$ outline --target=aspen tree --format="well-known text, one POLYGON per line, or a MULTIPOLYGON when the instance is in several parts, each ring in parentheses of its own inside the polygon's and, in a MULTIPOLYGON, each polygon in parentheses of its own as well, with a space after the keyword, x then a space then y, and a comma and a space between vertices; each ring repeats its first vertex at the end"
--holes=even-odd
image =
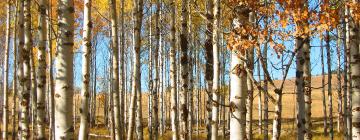
MULTIPOLYGON (((10 40, 10 36, 11 28, 10 30, 11 22, 11 4, 10 0, 8 0, 6 1, 7 5, 6 28, 6 32, 5 51, 4 67, 3 84, 3 107, 2 112, 3 110, 2 117, 3 128, 2 135, 2 139, 7 139, 8 123, 8 110, 9 112, 8 105, 8 92, 9 94, 8 85, 8 80, 9 72, 8 74, 9 60, 9 52, 10 40)), ((14 97, 15 99, 15 94, 14 97)))
POLYGON ((46 83, 46 53, 47 33, 47 23, 46 19, 47 9, 47 0, 40 0, 39 4, 39 10, 40 16, 38 30, 39 36, 38 53, 38 60, 39 64, 37 70, 37 104, 36 106, 37 110, 36 114, 37 118, 36 120, 37 130, 37 136, 36 134, 37 139, 45 139, 45 104, 46 106, 45 101, 46 89, 45 91, 46 83))
POLYGON ((57 46, 56 67, 57 71, 56 76, 55 95, 55 121, 55 140, 68 139, 74 139, 74 135, 73 116, 73 58, 74 32, 74 4, 73 0, 61 0, 58 4, 58 8, 59 30, 57 46))
POLYGON ((90 93, 89 85, 90 79, 90 59, 92 46, 91 41, 91 33, 92 27, 91 12, 92 0, 85 0, 84 3, 84 23, 83 27, 84 29, 83 33, 82 60, 82 73, 83 77, 81 93, 81 105, 79 109, 80 111, 80 124, 79 135, 78 139, 81 140, 87 140, 88 138, 89 126, 89 121, 90 119, 88 114, 89 112, 89 107, 88 105, 90 93))

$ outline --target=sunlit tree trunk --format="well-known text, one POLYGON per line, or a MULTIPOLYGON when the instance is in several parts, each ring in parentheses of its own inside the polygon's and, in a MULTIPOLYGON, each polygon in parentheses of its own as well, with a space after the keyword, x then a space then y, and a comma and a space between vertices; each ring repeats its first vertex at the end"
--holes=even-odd
MULTIPOLYGON (((245 54, 232 50, 231 53, 230 77, 231 86, 230 91, 230 140, 242 140, 246 139, 245 127, 246 127, 246 108, 247 88, 247 75, 245 71, 245 66, 244 68, 245 63, 241 58, 240 60, 239 55, 242 56, 246 55, 245 54)), ((242 21, 238 21, 240 20, 238 18, 234 18, 232 23, 235 30, 236 29, 240 27, 242 21)))
POLYGON ((212 36, 213 64, 213 70, 212 95, 213 101, 211 101, 212 103, 212 120, 210 124, 211 124, 211 139, 213 140, 217 140, 218 134, 218 126, 219 116, 218 118, 219 110, 219 104, 218 106, 219 98, 219 83, 220 77, 219 79, 220 73, 219 74, 220 67, 219 69, 220 64, 219 57, 218 38, 218 31, 217 33, 218 27, 218 17, 219 11, 218 6, 220 6, 217 0, 213 0, 212 13, 213 18, 212 22, 213 26, 212 31, 212 36))
POLYGON ((119 102, 120 104, 119 97, 119 60, 119 54, 118 50, 119 48, 118 33, 118 29, 116 9, 116 1, 114 0, 110 0, 110 4, 111 8, 110 7, 111 17, 111 23, 112 47, 112 55, 113 59, 112 64, 112 74, 113 72, 112 79, 112 88, 113 96, 112 94, 113 103, 114 119, 113 117, 114 122, 115 138, 116 140, 120 140, 121 139, 120 134, 120 113, 119 102))
MULTIPOLYGON (((55 112, 54 114, 55 108, 54 96, 55 94, 54 80, 53 66, 53 55, 54 51, 52 45, 52 24, 52 20, 51 16, 48 16, 47 26, 48 32, 47 31, 48 45, 48 66, 49 79, 48 81, 50 93, 49 91, 48 96, 49 115, 49 138, 50 140, 54 140, 55 134, 55 112)), ((52 10, 51 5, 52 0, 49 1, 48 10, 48 14, 51 15, 52 15, 52 10)))
MULTIPOLYGON (((148 103, 148 124, 149 138, 150 140, 157 139, 158 134, 154 132, 153 126, 154 124, 153 120, 155 116, 153 117, 153 97, 152 93, 154 84, 153 77, 153 54, 152 37, 152 16, 149 16, 149 21, 148 25, 149 31, 149 58, 148 62, 149 72, 148 78, 149 78, 148 88, 149 86, 148 103)), ((149 9, 150 15, 152 15, 152 8, 149 9)), ((151 5, 153 4, 149 3, 149 7, 151 7, 151 5)), ((155 130, 156 132, 156 127, 155 130)))
MULTIPOLYGON (((359 40, 359 22, 352 19, 349 23, 349 37, 350 41, 349 45, 350 51, 350 61, 349 59, 350 66, 351 86, 351 93, 352 91, 351 100, 351 111, 352 120, 351 118, 352 130, 352 139, 357 140, 355 139, 360 139, 360 63, 359 40)), ((355 9, 351 9, 350 13, 355 15, 354 10, 355 9)), ((358 4, 357 1, 353 0, 354 4, 358 4)))
POLYGON ((38 29, 39 35, 38 54, 38 59, 37 78, 37 106, 36 104, 37 111, 36 115, 37 117, 36 121, 37 129, 37 136, 36 134, 37 139, 45 139, 45 108, 46 103, 45 105, 46 88, 45 90, 46 84, 46 53, 47 33, 47 23, 46 19, 47 9, 47 0, 40 0, 39 5, 40 3, 39 10, 40 14, 39 25, 38 29))
POLYGON ((330 139, 332 139, 334 138, 333 121, 333 105, 332 100, 333 102, 332 95, 332 85, 331 81, 332 77, 331 68, 331 61, 330 38, 329 31, 327 31, 326 34, 326 48, 327 60, 327 64, 328 82, 328 97, 329 103, 328 101, 329 111, 329 127, 330 139))
MULTIPOLYGON (((248 61, 246 67, 250 72, 251 75, 247 75, 247 83, 248 95, 246 101, 246 138, 250 140, 251 138, 252 140, 252 128, 253 102, 253 85, 250 77, 253 77, 254 63, 254 49, 252 48, 246 50, 246 58, 248 61)), ((254 12, 250 12, 249 15, 249 22, 254 25, 255 19, 255 14, 254 12)), ((249 39, 252 39, 250 36, 249 39)))
MULTIPOLYGON (((311 73, 310 50, 310 46, 309 41, 306 41, 303 46, 304 64, 303 66, 304 90, 305 109, 305 127, 306 131, 305 135, 305 139, 310 140, 312 139, 312 134, 311 130, 312 126, 311 119, 311 105, 312 101, 311 96, 311 73)), ((309 25, 304 25, 307 26, 309 25)))
POLYGON ((25 44, 22 50, 23 64, 23 73, 24 75, 22 80, 24 88, 22 95, 21 102, 20 101, 21 112, 20 127, 21 139, 28 139, 30 136, 29 123, 28 116, 30 108, 29 107, 30 100, 31 82, 31 68, 30 63, 32 55, 31 54, 32 45, 31 28, 31 23, 30 0, 25 0, 23 8, 24 8, 24 35, 25 39, 24 40, 25 44))
POLYGON ((349 65, 348 61, 347 57, 348 58, 347 48, 349 45, 348 36, 349 38, 348 25, 348 17, 346 17, 348 9, 345 5, 344 7, 344 16, 342 20, 343 22, 342 26, 343 30, 343 39, 342 37, 343 43, 343 64, 344 62, 343 75, 344 82, 343 89, 343 100, 344 98, 343 107, 343 129, 343 135, 345 140, 350 140, 349 131, 350 130, 347 121, 349 117, 348 114, 349 113, 348 106, 348 90, 349 92, 348 83, 349 85, 348 76, 348 65, 349 65))
POLYGON ((157 0, 156 3, 155 23, 155 42, 156 40, 154 51, 154 64, 155 72, 154 79, 152 85, 153 85, 152 94, 152 112, 153 122, 153 126, 152 130, 153 130, 154 137, 153 137, 155 140, 158 139, 159 127, 159 121, 158 114, 159 114, 158 110, 158 105, 159 99, 158 101, 159 93, 158 95, 159 79, 159 55, 159 48, 161 43, 160 36, 160 25, 161 27, 160 20, 160 16, 159 18, 160 12, 160 0, 157 0))
MULTIPOLYGON (((133 32, 134 36, 134 42, 133 55, 134 59, 133 66, 133 74, 132 79, 133 77, 132 86, 132 92, 131 90, 132 95, 130 107, 129 120, 128 135, 127 140, 131 140, 133 139, 133 135, 135 119, 135 115, 136 107, 135 103, 136 103, 137 94, 141 94, 140 79, 140 57, 141 37, 141 29, 143 13, 143 0, 135 0, 133 4, 134 8, 133 7, 134 15, 134 28, 133 32)), ((140 111, 142 110, 137 110, 140 111)))
POLYGON ((73 116, 73 61, 74 29, 74 4, 73 0, 63 0, 58 3, 58 7, 59 15, 58 14, 59 22, 59 32, 57 45, 58 51, 57 49, 56 67, 57 71, 56 75, 55 96, 55 140, 68 139, 74 139, 74 135, 73 116))
POLYGON ((79 140, 86 140, 88 139, 89 127, 89 123, 90 119, 88 113, 89 115, 89 107, 88 105, 90 93, 89 85, 90 79, 90 59, 92 47, 91 40, 91 31, 92 27, 91 14, 91 9, 92 1, 90 0, 85 0, 84 3, 84 22, 83 26, 84 30, 83 33, 82 60, 82 73, 83 77, 81 93, 81 98, 80 115, 80 119, 79 140))
POLYGON ((21 44, 17 44, 18 38, 17 34, 18 22, 18 17, 19 7, 18 5, 19 1, 17 0, 15 2, 15 8, 14 15, 15 21, 13 33, 13 49, 14 53, 13 56, 14 62, 13 66, 14 65, 13 69, 14 69, 13 73, 14 77, 13 82, 13 97, 12 116, 12 140, 15 140, 16 136, 16 117, 18 113, 17 114, 16 108, 18 104, 17 104, 18 92, 22 92, 21 87, 19 89, 18 82, 18 72, 21 71, 17 69, 19 69, 19 63, 18 65, 19 60, 17 54, 18 56, 18 52, 19 48, 16 46, 21 44))
POLYGON ((177 84, 176 79, 177 75, 176 68, 176 31, 175 27, 176 23, 176 6, 177 0, 172 0, 171 3, 171 19, 170 26, 171 30, 170 37, 170 84, 171 90, 170 88, 171 104, 170 102, 171 110, 171 122, 172 136, 172 140, 177 140, 179 136, 178 130, 178 126, 177 115, 178 117, 177 108, 177 84))
POLYGON ((296 92, 297 112, 297 119, 296 117, 297 125, 297 138, 298 140, 302 140, 304 139, 305 129, 305 112, 304 87, 304 68, 303 70, 305 58, 304 53, 303 46, 309 40, 301 38, 302 37, 297 37, 296 40, 296 49, 298 49, 298 51, 296 55, 296 92))
POLYGON ((337 93, 338 97, 337 99, 338 107, 337 130, 340 134, 341 130, 341 126, 343 123, 343 111, 342 106, 343 108, 342 101, 342 97, 341 93, 342 89, 341 74, 341 45, 342 31, 340 27, 337 27, 337 43, 336 47, 337 59, 337 93))
POLYGON ((351 105, 352 99, 352 93, 353 89, 352 86, 353 82, 352 84, 351 66, 352 68, 351 61, 352 63, 351 56, 351 52, 350 54, 351 49, 350 49, 353 45, 354 41, 351 41, 351 37, 354 36, 354 32, 353 29, 354 27, 350 17, 350 10, 349 6, 345 6, 345 10, 346 36, 346 47, 345 52, 347 63, 345 63, 347 66, 346 76, 347 78, 347 94, 346 98, 347 102, 345 102, 346 106, 345 110, 347 110, 346 119, 347 130, 346 132, 347 136, 346 138, 347 140, 351 140, 352 138, 352 109, 351 105), (352 35, 350 34, 353 33, 352 35))
POLYGON ((31 52, 30 50, 31 55, 30 57, 31 81, 31 115, 31 133, 32 139, 35 139, 36 137, 35 135, 36 131, 35 126, 36 128, 36 119, 37 113, 36 115, 37 109, 36 107, 37 103, 37 84, 36 77, 37 77, 35 65, 35 57, 36 57, 33 50, 33 47, 31 47, 31 52))
MULTIPOLYGON (((143 132, 142 117, 142 94, 140 93, 135 94, 139 97, 137 97, 136 114, 136 128, 137 140, 141 140, 145 139, 143 137, 143 132)), ((138 85, 140 86, 140 81, 138 85)))
POLYGON ((3 84, 3 98, 2 121, 3 130, 2 131, 2 139, 7 139, 8 123, 8 92, 8 87, 7 82, 8 84, 8 80, 9 72, 8 74, 9 60, 9 52, 10 40, 10 36, 11 28, 10 30, 11 14, 11 4, 10 0, 7 0, 6 2, 7 8, 6 27, 6 32, 5 51, 4 67, 3 84))

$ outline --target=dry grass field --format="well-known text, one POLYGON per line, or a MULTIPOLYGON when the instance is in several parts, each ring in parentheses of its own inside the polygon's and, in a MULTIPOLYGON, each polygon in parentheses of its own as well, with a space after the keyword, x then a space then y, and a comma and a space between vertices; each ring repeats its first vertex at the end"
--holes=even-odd
MULTIPOLYGON (((294 119, 295 117, 296 106, 295 108, 296 98, 294 93, 295 83, 295 79, 289 78, 285 83, 283 99, 283 110, 282 115, 283 119, 281 139, 286 140, 296 139, 296 127, 294 119)), ((322 134, 323 128, 323 124, 322 117, 323 119, 322 93, 321 88, 312 90, 312 116, 313 126, 314 140, 327 139, 327 137, 322 134)), ((89 138, 99 140, 106 139, 111 139, 107 137, 111 134, 110 133, 104 123, 104 101, 105 99, 103 94, 97 96, 97 115, 96 126, 90 129, 90 134, 94 134, 102 137, 91 137, 89 138)), ((195 124, 193 130, 194 130, 193 137, 195 139, 200 139, 201 140, 206 139, 206 134, 204 120, 205 116, 204 107, 206 98, 203 97, 207 96, 202 92, 201 96, 201 100, 200 107, 201 108, 200 117, 201 121, 199 135, 195 131, 196 129, 195 124)), ((258 124, 258 91, 254 91, 254 107, 253 111, 254 123, 254 139, 262 139, 262 135, 260 135, 258 124)), ((148 113, 148 94, 142 94, 143 123, 144 125, 144 136, 147 140, 148 131, 147 127, 148 113)), ((333 111, 334 121, 337 121, 338 112, 337 109, 337 102, 338 96, 336 91, 337 85, 336 75, 333 75, 332 81, 333 93, 333 111)), ((169 94, 165 94, 167 99, 165 101, 166 105, 166 109, 167 126, 167 130, 164 136, 161 137, 161 139, 166 140, 171 139, 171 136, 169 120, 170 115, 169 100, 169 94)), ((274 105, 273 103, 269 102, 269 131, 271 136, 272 124, 274 105)), ((316 76, 312 78, 312 87, 316 88, 321 86, 321 77, 316 76)), ((74 108, 78 108, 80 103, 79 95, 78 94, 74 96, 74 108)), ((340 139, 342 138, 341 134, 337 132, 337 122, 334 122, 335 139, 340 139)), ((78 109, 73 112, 77 116, 75 129, 79 129, 78 109)), ((228 139, 228 134, 224 137, 221 132, 222 128, 220 128, 219 133, 221 134, 220 139, 228 139)), ((280 85, 281 81, 274 81, 276 85, 280 85)), ((228 124, 226 123, 222 122, 220 126, 221 127, 228 124)), ((12 127, 10 124, 9 133, 11 134, 12 127)), ((328 97, 326 91, 326 100, 328 104, 328 97)), ((225 117, 225 122, 226 122, 227 118, 227 114, 225 117)), ((220 118, 223 119, 224 118, 221 114, 220 118)), ((196 114, 194 110, 193 112, 194 116, 196 114)), ((270 86, 269 90, 273 90, 270 86)), ((10 97, 10 101, 12 101, 12 97, 10 97)), ((229 109, 225 109, 226 113, 229 109)), ((129 96, 127 96, 127 97, 129 101, 129 96)), ((327 83, 327 80, 324 81, 327 83)), ((12 103, 9 104, 12 106, 12 103)), ((227 104, 228 102, 224 103, 227 104)))

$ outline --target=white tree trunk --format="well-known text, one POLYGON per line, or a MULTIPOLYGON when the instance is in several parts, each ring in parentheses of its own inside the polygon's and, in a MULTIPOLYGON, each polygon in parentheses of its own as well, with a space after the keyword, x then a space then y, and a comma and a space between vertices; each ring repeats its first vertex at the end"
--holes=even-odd
MULTIPOLYGON (((306 42, 304 42, 303 46, 304 62, 303 69, 304 91, 305 109, 305 127, 306 131, 305 135, 305 139, 310 140, 312 139, 312 134, 311 130, 312 126, 311 119, 311 105, 312 101, 311 96, 311 73, 310 50, 310 43, 308 38, 305 38, 306 42)), ((306 26, 308 26, 307 24, 306 26)))
POLYGON ((81 93, 81 105, 79 109, 80 111, 80 124, 79 135, 78 139, 81 140, 86 140, 90 137, 88 137, 89 129, 89 121, 90 119, 88 114, 89 112, 89 101, 90 91, 89 87, 90 77, 90 59, 92 47, 91 40, 91 28, 92 30, 91 12, 92 0, 85 0, 84 3, 84 22, 83 26, 84 30, 83 33, 82 60, 82 71, 83 77, 81 93))
POLYGON ((171 3, 171 20, 170 24, 171 28, 170 41, 171 44, 170 49, 170 85, 171 89, 170 93, 171 99, 171 122, 172 136, 172 140, 177 140, 179 136, 178 130, 178 126, 177 115, 178 117, 177 108, 177 87, 176 76, 177 78, 176 71, 176 31, 175 27, 176 23, 176 6, 177 0, 172 0, 171 3))
POLYGON ((218 105, 219 99, 219 83, 220 77, 219 79, 220 72, 219 74, 220 67, 219 69, 220 64, 219 57, 218 38, 218 31, 217 33, 218 27, 218 17, 219 11, 218 7, 220 6, 217 0, 213 0, 212 3, 212 14, 213 18, 212 22, 213 26, 212 31, 212 40, 213 60, 213 70, 212 95, 213 93, 212 98, 213 98, 211 102, 212 104, 212 109, 211 113, 212 113, 211 130, 211 138, 212 140, 216 140, 218 139, 218 135, 219 107, 219 103, 218 105))
POLYGON ((119 50, 118 52, 119 47, 118 34, 118 29, 116 7, 116 1, 114 0, 110 0, 110 4, 111 8, 110 7, 111 17, 111 22, 112 48, 112 55, 113 59, 112 64, 112 74, 113 72, 112 79, 112 89, 113 95, 112 100, 113 98, 113 103, 114 119, 113 117, 114 122, 115 136, 115 140, 119 140, 121 139, 120 134, 120 108, 119 103, 120 105, 119 96, 119 60, 119 50))
MULTIPOLYGON (((244 69, 244 61, 241 60, 238 56, 238 54, 233 51, 231 53, 231 62, 230 73, 231 71, 230 77, 231 81, 230 96, 230 129, 230 140, 242 140, 246 139, 245 129, 246 119, 245 121, 246 107, 245 107, 247 95, 247 90, 246 81, 247 75, 244 69)), ((234 19, 237 23, 236 19, 234 19)))
POLYGON ((13 73, 14 77, 13 82, 13 98, 12 117, 12 139, 15 140, 16 134, 16 132, 15 132, 17 128, 16 123, 16 117, 18 113, 16 110, 18 103, 17 105, 16 99, 18 98, 18 94, 19 90, 20 92, 22 91, 20 87, 19 89, 18 83, 19 75, 19 63, 18 65, 19 60, 17 54, 18 56, 18 52, 19 48, 18 49, 17 45, 20 45, 16 43, 18 38, 17 33, 18 23, 19 1, 16 1, 15 4, 15 10, 14 14, 15 22, 13 33, 13 43, 14 57, 13 55, 14 61, 14 69, 13 73))
POLYGON ((21 111, 20 127, 21 139, 28 139, 30 136, 29 124, 28 120, 28 116, 30 108, 29 107, 30 99, 31 81, 30 77, 31 79, 30 68, 31 70, 30 64, 31 58, 30 60, 31 54, 32 43, 31 34, 31 19, 30 4, 30 0, 25 0, 23 8, 24 12, 24 35, 25 39, 24 40, 25 44, 22 50, 23 64, 23 73, 24 75, 22 80, 24 88, 23 92, 22 93, 22 98, 20 103, 21 111))
POLYGON ((305 59, 303 50, 302 48, 305 40, 300 37, 297 37, 296 40, 296 49, 298 49, 298 51, 296 55, 296 90, 297 112, 297 119, 296 117, 297 125, 297 138, 298 140, 302 140, 304 139, 305 129, 305 109, 304 90, 304 74, 303 67, 305 59))
POLYGON ((10 32, 11 10, 11 5, 10 0, 7 0, 7 8, 6 27, 6 32, 5 51, 4 67, 3 84, 3 107, 2 112, 3 110, 2 117, 3 128, 2 133, 2 139, 7 139, 8 123, 8 87, 7 82, 8 84, 8 78, 9 56, 10 37, 10 32))
POLYGON ((73 56, 74 34, 74 4, 73 0, 61 0, 58 4, 58 10, 60 14, 58 15, 59 21, 59 30, 60 32, 58 36, 59 38, 57 43, 58 47, 56 61, 56 67, 57 71, 56 76, 55 95, 55 140, 68 139, 74 139, 74 133, 73 118, 72 120, 73 114, 73 56))
POLYGON ((136 102, 137 94, 141 94, 140 79, 140 57, 141 37, 141 31, 143 12, 143 0, 135 0, 133 4, 134 8, 133 7, 134 15, 134 28, 133 32, 134 38, 134 44, 133 55, 134 59, 133 66, 133 74, 132 79, 133 77, 132 86, 132 95, 130 107, 130 115, 129 120, 128 135, 127 140, 132 140, 133 138, 134 125, 135 121, 135 117, 136 105, 135 107, 136 102))
POLYGON ((207 112, 206 128, 207 136, 207 140, 210 140, 212 135, 211 127, 212 115, 212 103, 211 98, 212 100, 213 73, 214 73, 213 66, 213 60, 214 62, 213 55, 213 45, 212 38, 213 24, 212 22, 213 18, 213 14, 212 10, 214 10, 214 6, 212 1, 208 0, 210 1, 206 1, 206 5, 207 9, 206 11, 207 15, 207 20, 211 21, 206 23, 206 30, 208 30, 208 32, 206 32, 206 38, 204 47, 205 53, 205 62, 206 60, 205 69, 205 76, 206 86, 205 90, 207 97, 206 105, 204 111, 206 110, 207 112))
POLYGON ((47 34, 47 21, 46 17, 47 11, 47 0, 40 0, 40 11, 40 18, 38 30, 39 34, 39 42, 40 40, 38 47, 38 63, 39 61, 37 72, 37 107, 36 105, 37 111, 36 115, 37 117, 36 121, 37 129, 37 136, 36 134, 37 139, 45 139, 45 111, 46 103, 45 105, 46 87, 46 66, 47 68, 46 61, 46 54, 47 34))
MULTIPOLYGON (((352 20, 349 24, 349 37, 350 41, 349 45, 350 49, 350 61, 349 59, 350 67, 351 87, 352 94, 351 97, 351 108, 352 120, 351 118, 352 130, 352 139, 357 140, 355 139, 360 139, 360 63, 359 40, 359 26, 358 28, 359 22, 357 21, 352 20)), ((351 8, 350 14, 355 14, 351 8)), ((353 2, 357 3, 357 1, 353 0, 353 2)))

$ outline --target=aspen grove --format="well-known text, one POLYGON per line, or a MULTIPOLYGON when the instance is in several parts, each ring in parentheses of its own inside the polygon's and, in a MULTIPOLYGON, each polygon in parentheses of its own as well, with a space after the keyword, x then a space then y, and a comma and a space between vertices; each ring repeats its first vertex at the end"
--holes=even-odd
POLYGON ((1 139, 40 140, 88 140, 92 139, 109 140, 275 140, 295 139, 299 140, 328 139, 360 140, 360 0, 355 0, 0 0, 0 27, 0 95, 1 139))

